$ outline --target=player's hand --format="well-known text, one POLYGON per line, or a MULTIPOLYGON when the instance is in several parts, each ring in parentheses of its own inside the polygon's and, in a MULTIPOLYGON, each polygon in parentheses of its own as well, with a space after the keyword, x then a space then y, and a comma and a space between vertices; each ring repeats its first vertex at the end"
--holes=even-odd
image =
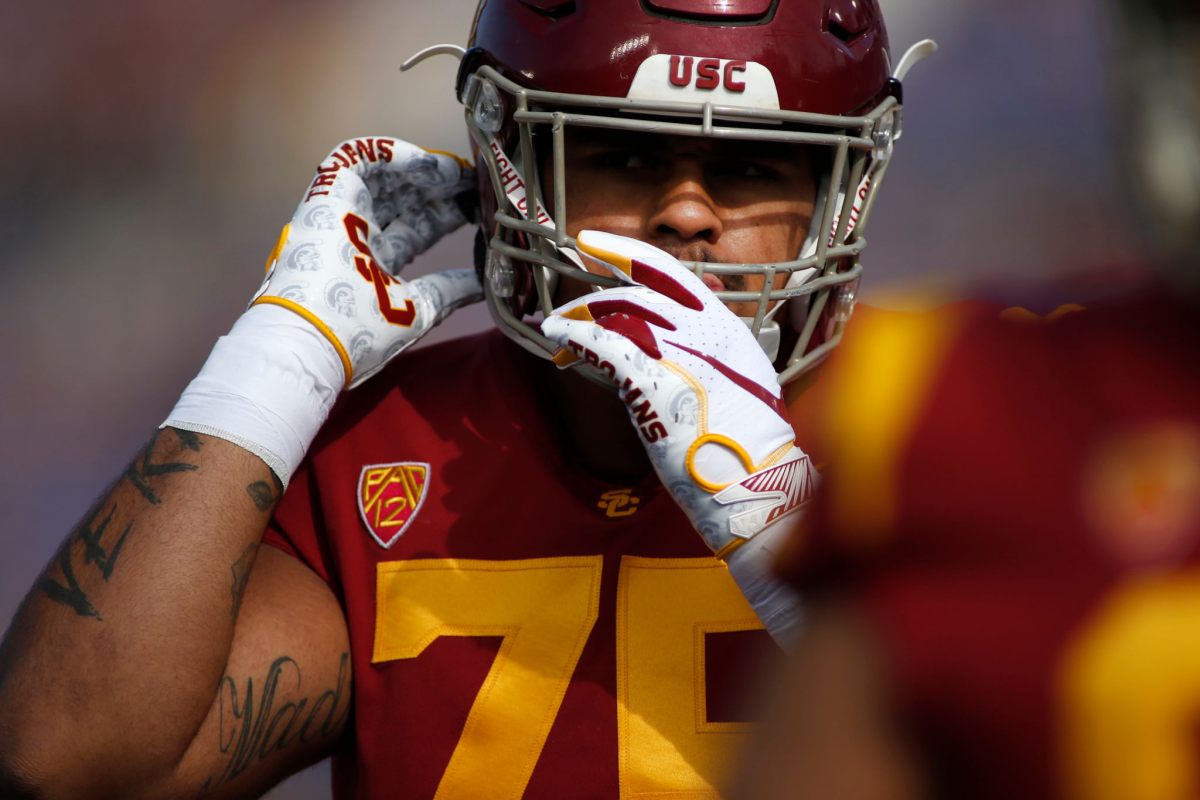
POLYGON ((762 533, 801 507, 811 496, 815 476, 807 456, 796 447, 774 368, 747 326, 720 302, 698 277, 668 254, 641 241, 588 230, 578 236, 578 251, 630 285, 592 293, 558 309, 543 324, 543 332, 563 348, 554 359, 563 368, 578 365, 604 373, 615 382, 661 481, 717 556, 724 559, 761 619, 777 639, 790 638, 799 616, 797 598, 770 576, 770 553, 761 548, 771 538, 762 533))
POLYGON ((482 290, 473 269, 457 269, 403 281, 397 275, 406 263, 466 221, 455 198, 473 191, 475 174, 459 157, 429 151, 393 138, 373 137, 350 140, 336 148, 321 166, 267 261, 267 278, 229 334, 220 339, 198 377, 189 386, 164 425, 222 437, 260 456, 286 486, 341 390, 359 385, 458 307, 482 299, 482 290))
POLYGON ((404 282, 398 276, 403 267, 441 238, 467 222, 455 198, 475 190, 475 173, 464 160, 449 154, 427 150, 393 138, 370 137, 348 141, 336 147, 322 165, 269 259, 267 276, 251 305, 270 303, 290 309, 316 327, 333 345, 343 366, 346 388, 358 386, 457 308, 483 298, 474 269, 449 270, 404 282))
POLYGON ((675 259, 649 244, 612 234, 584 231, 578 237, 578 251, 631 285, 592 293, 555 310, 543 325, 543 333, 564 348, 556 358, 561 367, 580 362, 608 375, 616 384, 660 478, 718 557, 724 555, 777 519, 793 511, 807 498, 810 481, 808 458, 793 445, 794 438, 773 367, 747 326, 721 303, 703 282, 675 259))

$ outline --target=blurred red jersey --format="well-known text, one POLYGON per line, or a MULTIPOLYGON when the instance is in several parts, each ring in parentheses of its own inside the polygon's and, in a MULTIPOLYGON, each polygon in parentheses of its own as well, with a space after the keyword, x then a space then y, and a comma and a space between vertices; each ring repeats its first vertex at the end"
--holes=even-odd
POLYGON ((1200 794, 1200 335, 1200 314, 1191 308, 1164 306, 1161 296, 1040 320, 1025 312, 1003 314, 881 315, 857 329, 831 379, 830 466, 806 536, 800 538, 787 568, 804 590, 845 592, 881 636, 899 717, 911 724, 941 797, 961 798, 1108 798, 1125 800, 1194 797, 1200 794))
POLYGON ((588 477, 552 432, 556 412, 538 389, 550 367, 494 332, 408 352, 362 388, 344 396, 282 500, 265 540, 296 556, 328 582, 344 607, 349 627, 354 684, 353 748, 334 758, 335 795, 340 798, 516 797, 535 798, 710 797, 749 727, 731 692, 771 642, 724 567, 711 554, 652 473, 642 485, 616 486, 588 477))

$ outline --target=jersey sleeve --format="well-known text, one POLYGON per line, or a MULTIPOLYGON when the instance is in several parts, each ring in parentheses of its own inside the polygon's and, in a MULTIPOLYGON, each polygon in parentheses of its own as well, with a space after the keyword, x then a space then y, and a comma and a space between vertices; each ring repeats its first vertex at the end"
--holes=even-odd
POLYGON ((342 595, 320 508, 319 493, 309 464, 307 460, 295 474, 269 523, 262 541, 279 549, 298 559, 329 584, 340 599, 342 595))

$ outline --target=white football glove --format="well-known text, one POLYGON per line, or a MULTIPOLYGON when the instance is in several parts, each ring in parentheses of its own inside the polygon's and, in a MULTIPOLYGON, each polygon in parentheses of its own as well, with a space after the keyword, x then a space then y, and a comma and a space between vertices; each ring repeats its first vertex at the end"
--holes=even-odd
POLYGON ((221 338, 205 366, 163 424, 227 438, 260 456, 286 485, 341 389, 358 386, 456 309, 483 297, 474 269, 449 270, 405 282, 396 277, 405 264, 466 221, 454 198, 475 188, 475 173, 461 158, 386 137, 366 137, 339 144, 322 165, 267 262, 266 279, 229 335, 221 338))
POLYGON ((772 365, 746 324, 724 306, 696 275, 660 249, 631 238, 585 230, 578 235, 578 251, 630 285, 595 292, 555 310, 542 324, 543 333, 563 348, 554 358, 561 368, 581 363, 613 379, 662 482, 716 555, 724 560, 768 630, 781 642, 791 638, 799 622, 799 600, 785 585, 770 576, 770 546, 786 527, 774 524, 800 509, 811 496, 816 476, 807 456, 794 445, 794 435, 772 365))

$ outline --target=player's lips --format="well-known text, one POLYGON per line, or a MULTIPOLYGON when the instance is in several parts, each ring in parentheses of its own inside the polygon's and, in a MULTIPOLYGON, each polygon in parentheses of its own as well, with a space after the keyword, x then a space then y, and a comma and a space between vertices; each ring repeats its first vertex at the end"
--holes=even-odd
POLYGON ((718 276, 710 273, 706 273, 701 277, 704 283, 712 292, 724 291, 726 288, 718 276))

